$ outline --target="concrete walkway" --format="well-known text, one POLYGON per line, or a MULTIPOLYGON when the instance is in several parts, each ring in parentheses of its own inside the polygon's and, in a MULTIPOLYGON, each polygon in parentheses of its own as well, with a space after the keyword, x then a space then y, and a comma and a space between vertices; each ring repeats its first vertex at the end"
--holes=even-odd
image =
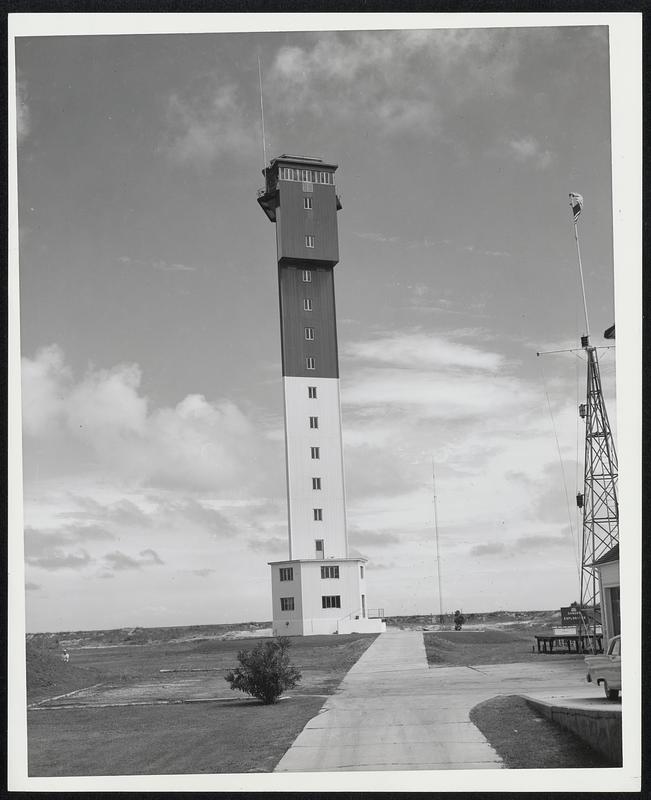
MULTIPOLYGON (((331 771, 501 768, 500 758, 468 717, 470 709, 478 702, 476 691, 469 693, 459 682, 454 673, 474 674, 469 668, 429 669, 421 631, 390 631, 379 636, 344 678, 337 692, 326 701, 320 713, 309 722, 276 767, 276 771, 331 771)), ((492 688, 486 696, 495 696, 492 688)))

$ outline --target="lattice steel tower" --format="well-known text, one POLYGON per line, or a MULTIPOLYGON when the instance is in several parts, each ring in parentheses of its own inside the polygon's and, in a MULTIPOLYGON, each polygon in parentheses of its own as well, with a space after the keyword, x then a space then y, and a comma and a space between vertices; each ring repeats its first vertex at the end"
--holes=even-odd
POLYGON ((579 412, 586 425, 584 465, 584 492, 577 495, 577 505, 583 509, 581 568, 580 585, 580 606, 586 627, 592 627, 594 633, 601 622, 601 607, 596 562, 619 542, 619 513, 617 495, 618 466, 616 452, 603 395, 597 350, 590 342, 589 324, 577 225, 583 206, 583 196, 570 192, 570 199, 574 220, 574 227, 585 317, 586 333, 580 340, 587 357, 587 384, 586 403, 579 406, 579 412))

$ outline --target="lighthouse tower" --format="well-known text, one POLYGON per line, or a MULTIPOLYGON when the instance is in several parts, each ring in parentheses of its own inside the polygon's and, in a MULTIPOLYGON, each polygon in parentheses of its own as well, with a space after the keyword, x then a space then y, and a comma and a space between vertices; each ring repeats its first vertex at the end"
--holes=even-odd
POLYGON ((378 616, 370 617, 366 597, 366 558, 349 558, 347 541, 334 284, 334 267, 339 261, 337 213, 341 208, 334 181, 337 165, 301 156, 283 155, 272 160, 264 170, 265 186, 259 193, 258 202, 276 228, 284 402, 289 536, 289 559, 272 563, 273 635, 300 635, 383 631, 385 625, 378 616))

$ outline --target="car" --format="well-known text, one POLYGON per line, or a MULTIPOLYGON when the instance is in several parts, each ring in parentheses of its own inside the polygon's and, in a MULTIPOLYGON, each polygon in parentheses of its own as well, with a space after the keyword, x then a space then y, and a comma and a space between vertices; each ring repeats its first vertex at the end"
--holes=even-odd
POLYGON ((621 690, 621 636, 617 635, 609 640, 607 652, 603 654, 586 656, 585 661, 587 669, 586 680, 603 686, 606 698, 610 700, 616 700, 621 690))

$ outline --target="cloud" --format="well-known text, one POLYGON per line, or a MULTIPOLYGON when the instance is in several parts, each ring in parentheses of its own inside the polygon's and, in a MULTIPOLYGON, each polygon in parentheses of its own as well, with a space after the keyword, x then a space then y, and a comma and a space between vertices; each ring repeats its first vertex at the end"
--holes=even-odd
POLYGON ((286 538, 276 536, 264 539, 249 539, 248 544, 249 548, 258 552, 270 553, 276 555, 280 554, 285 555, 288 553, 288 539, 286 538))
POLYGON ((349 531, 349 540, 356 546, 383 546, 400 543, 401 539, 397 534, 382 531, 360 530, 362 529, 351 528, 349 531))
POLYGON ((321 119, 353 121, 358 125, 372 125, 381 133, 388 135, 408 135, 412 132, 435 133, 444 123, 450 112, 466 101, 485 96, 488 91, 498 96, 510 92, 517 67, 520 48, 517 37, 508 31, 459 29, 444 30, 408 30, 369 32, 324 33, 313 37, 311 42, 303 46, 290 45, 280 48, 272 65, 268 84, 274 106, 281 108, 285 114, 308 114, 321 119))
POLYGON ((90 520, 116 524, 123 526, 136 525, 140 527, 145 527, 151 525, 151 519, 134 503, 126 498, 114 503, 106 505, 102 504, 90 497, 80 497, 73 494, 69 499, 77 506, 77 510, 68 510, 57 512, 58 517, 69 519, 90 520))
POLYGON ((148 566, 165 564, 155 551, 150 548, 140 551, 138 559, 117 550, 104 555, 104 561, 115 571, 119 571, 139 569, 148 566))
POLYGON ((233 83, 224 83, 215 78, 205 78, 186 89, 183 93, 174 93, 168 98, 166 114, 167 123, 165 148, 170 156, 178 162, 203 164, 210 163, 225 154, 246 158, 256 151, 257 125, 250 120, 240 99, 237 86, 233 83))
POLYGON ((215 573, 215 569, 209 568, 203 568, 191 570, 191 573, 200 577, 205 578, 215 573))
POLYGON ((36 436, 50 428, 54 420, 63 408, 63 398, 67 391, 67 384, 71 376, 70 369, 65 365, 63 351, 56 344, 39 349, 34 359, 22 358, 22 415, 23 431, 28 435, 36 436))
POLYGON ((502 355, 451 341, 447 339, 418 332, 404 332, 365 341, 352 342, 343 348, 343 355, 352 359, 380 362, 397 367, 420 368, 434 368, 439 367, 487 370, 495 373, 503 364, 504 360, 502 355))
POLYGON ((147 260, 135 259, 128 256, 122 256, 117 259, 121 263, 128 266, 143 266, 163 271, 174 272, 195 272, 196 268, 188 265, 177 263, 169 263, 162 259, 154 260, 147 260))
POLYGON ((97 526, 91 525, 76 526, 72 525, 56 529, 37 529, 30 527, 26 527, 24 537, 25 560, 27 564, 46 570, 71 569, 80 569, 86 567, 93 560, 85 547, 79 546, 95 541, 110 540, 115 538, 113 534, 97 526))
POLYGON ((28 591, 37 591, 41 589, 42 588, 40 584, 35 583, 31 581, 26 581, 25 584, 25 590, 28 591))
POLYGON ((497 542, 485 543, 473 546, 470 550, 470 555, 478 557, 500 555, 510 556, 538 551, 543 552, 559 547, 567 548, 571 540, 567 535, 532 534, 518 538, 511 542, 497 542))
POLYGON ((507 147, 510 153, 519 163, 530 163, 537 169, 544 170, 553 162, 553 155, 550 151, 546 149, 532 136, 524 136, 526 137, 510 139, 507 143, 507 147))
POLYGON ((399 236, 387 236, 383 234, 379 233, 369 232, 358 232, 354 234, 359 238, 378 243, 395 243, 399 241, 399 236))
POLYGON ((57 473, 63 474, 68 460, 74 470, 81 461, 86 461, 94 472, 110 474, 134 487, 143 486, 182 490, 243 490, 244 481, 249 486, 271 481, 272 469, 265 469, 265 460, 274 458, 275 448, 232 401, 226 400, 211 402, 199 394, 189 394, 175 406, 150 409, 149 400, 139 392, 142 376, 138 364, 121 364, 109 369, 91 369, 76 383, 60 349, 55 345, 39 350, 33 359, 25 357, 22 361, 23 419, 27 445, 38 441, 42 450, 48 442, 57 473))

